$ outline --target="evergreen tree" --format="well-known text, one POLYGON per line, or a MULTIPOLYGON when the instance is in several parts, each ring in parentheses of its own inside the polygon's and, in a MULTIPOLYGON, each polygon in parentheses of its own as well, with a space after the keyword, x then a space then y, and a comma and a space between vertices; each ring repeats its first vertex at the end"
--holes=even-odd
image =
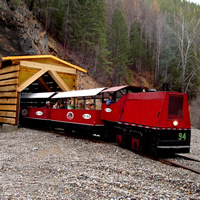
POLYGON ((169 81, 172 89, 189 92, 193 94, 193 90, 199 86, 198 76, 199 72, 199 63, 200 49, 199 45, 200 40, 199 31, 200 6, 190 3, 185 0, 136 0, 133 4, 131 0, 72 0, 20 0, 27 4, 28 8, 34 12, 39 20, 44 23, 45 30, 50 33, 60 41, 68 52, 75 52, 78 57, 78 61, 81 66, 85 66, 94 77, 101 82, 110 79, 113 85, 123 84, 127 82, 128 75, 130 71, 135 69, 139 72, 152 71, 152 80, 155 84, 159 88, 163 81, 169 81), (185 25, 181 19, 184 19, 185 25), (184 26, 185 30, 180 28, 184 26))
POLYGON ((142 67, 143 63, 146 64, 146 50, 144 45, 144 41, 142 36, 140 28, 141 28, 140 24, 138 22, 134 22, 131 27, 130 36, 130 60, 134 68, 139 72, 143 71, 142 70, 142 67))
POLYGON ((127 77, 128 72, 129 56, 129 47, 128 30, 127 26, 122 10, 116 9, 115 10, 113 14, 111 27, 110 34, 110 47, 113 65, 113 72, 112 81, 113 85, 115 85, 124 84, 127 77))

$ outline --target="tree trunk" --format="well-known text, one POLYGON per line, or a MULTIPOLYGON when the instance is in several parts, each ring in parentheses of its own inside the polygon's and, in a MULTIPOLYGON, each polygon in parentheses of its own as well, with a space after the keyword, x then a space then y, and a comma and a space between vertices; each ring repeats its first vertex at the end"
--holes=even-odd
POLYGON ((29 5, 29 10, 32 11, 34 6, 35 0, 32 0, 30 6, 29 5))

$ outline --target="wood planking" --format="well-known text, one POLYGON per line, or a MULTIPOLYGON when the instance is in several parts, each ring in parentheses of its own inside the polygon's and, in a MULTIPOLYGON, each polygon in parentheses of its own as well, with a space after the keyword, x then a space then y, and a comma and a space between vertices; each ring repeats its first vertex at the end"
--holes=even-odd
POLYGON ((20 66, 18 65, 14 66, 12 66, 6 67, 2 69, 0 69, 0 74, 4 74, 16 71, 19 71, 20 66))
POLYGON ((13 85, 17 85, 18 84, 18 80, 16 77, 15 79, 3 80, 1 81, 0 79, 0 86, 13 85))
POLYGON ((16 123, 16 118, 10 118, 4 117, 0 117, 0 123, 6 123, 15 125, 16 123))
POLYGON ((17 105, 0 105, 0 111, 16 111, 17 109, 17 105))
POLYGON ((19 77, 19 72, 11 72, 13 73, 9 73, 1 75, 0 76, 0 80, 4 80, 8 79, 17 78, 19 77))
POLYGON ((18 95, 17 91, 18 85, 19 72, 20 66, 18 65, 14 66, 10 66, 3 68, 0 69, 0 123, 16 124, 17 118, 17 104, 18 100, 17 99, 18 95))
POLYGON ((0 116, 3 117, 11 117, 15 118, 16 116, 16 112, 0 111, 0 116))
POLYGON ((4 92, 8 91, 8 92, 12 91, 16 91, 17 89, 17 85, 13 85, 9 86, 0 86, 0 92, 4 92))
POLYGON ((10 105, 15 104, 13 105, 17 104, 17 98, 0 98, 0 106, 2 104, 6 104, 10 105))
POLYGON ((11 97, 9 98, 17 97, 17 92, 0 92, 0 97, 11 97))

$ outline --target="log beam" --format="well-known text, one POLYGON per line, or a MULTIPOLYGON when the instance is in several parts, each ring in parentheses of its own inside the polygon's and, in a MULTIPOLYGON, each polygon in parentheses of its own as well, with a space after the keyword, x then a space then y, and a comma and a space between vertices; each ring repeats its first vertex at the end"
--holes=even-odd
POLYGON ((62 78, 61 78, 57 72, 53 71, 48 71, 48 72, 50 75, 58 85, 63 91, 70 91, 70 89, 65 83, 62 78))
POLYGON ((68 67, 64 67, 56 65, 46 64, 34 62, 26 61, 20 61, 20 66, 39 69, 44 69, 52 71, 63 72, 63 73, 74 74, 75 76, 76 72, 76 69, 75 69, 68 67))
POLYGON ((18 88, 18 92, 21 92, 22 91, 27 87, 41 76, 49 70, 46 69, 42 69, 39 71, 31 77, 26 81, 19 86, 18 88))
POLYGON ((46 83, 42 77, 41 76, 38 80, 37 78, 37 82, 46 90, 44 91, 51 92, 52 92, 52 89, 50 88, 49 87, 46 83))

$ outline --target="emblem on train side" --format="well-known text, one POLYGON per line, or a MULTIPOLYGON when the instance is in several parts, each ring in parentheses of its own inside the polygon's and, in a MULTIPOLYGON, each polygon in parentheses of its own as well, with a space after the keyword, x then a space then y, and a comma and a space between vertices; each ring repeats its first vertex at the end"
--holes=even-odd
POLYGON ((109 108, 106 108, 105 110, 106 112, 110 112, 113 111, 109 108))
POLYGON ((68 112, 66 116, 67 118, 67 119, 71 120, 75 117, 74 116, 73 112, 68 112))
POLYGON ((81 116, 85 119, 90 119, 91 117, 91 115, 89 114, 85 114, 81 116))
POLYGON ((37 111, 36 114, 38 116, 42 116, 43 114, 43 112, 41 111, 37 111))
POLYGON ((25 116, 23 117, 27 116, 28 113, 27 109, 23 109, 21 112, 22 116, 25 116))

